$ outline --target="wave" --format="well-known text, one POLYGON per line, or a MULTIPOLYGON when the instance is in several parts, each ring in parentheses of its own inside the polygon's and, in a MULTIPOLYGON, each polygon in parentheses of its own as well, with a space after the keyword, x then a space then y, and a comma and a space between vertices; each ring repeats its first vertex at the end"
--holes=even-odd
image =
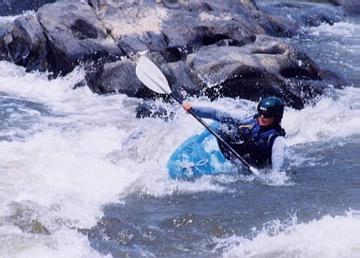
POLYGON ((263 258, 278 257, 286 257, 307 258, 314 257, 341 258, 360 257, 360 214, 355 211, 351 211, 343 216, 325 216, 318 220, 314 220, 307 223, 297 223, 295 217, 286 222, 273 221, 265 224, 263 229, 251 239, 235 236, 226 239, 216 240, 217 244, 216 249, 223 250, 223 257, 263 258))

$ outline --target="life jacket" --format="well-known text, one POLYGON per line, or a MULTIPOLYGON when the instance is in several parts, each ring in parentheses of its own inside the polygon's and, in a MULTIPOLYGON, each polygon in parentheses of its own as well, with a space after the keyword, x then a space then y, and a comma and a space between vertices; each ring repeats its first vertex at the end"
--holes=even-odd
MULTIPOLYGON (((285 130, 278 124, 275 125, 269 128, 261 128, 257 120, 257 116, 254 117, 243 124, 221 124, 217 131, 223 139, 241 156, 251 165, 258 168, 263 168, 271 164, 272 146, 277 136, 285 136, 285 130)), ((220 149, 226 158, 230 160, 236 159, 232 153, 222 143, 218 141, 220 149)))

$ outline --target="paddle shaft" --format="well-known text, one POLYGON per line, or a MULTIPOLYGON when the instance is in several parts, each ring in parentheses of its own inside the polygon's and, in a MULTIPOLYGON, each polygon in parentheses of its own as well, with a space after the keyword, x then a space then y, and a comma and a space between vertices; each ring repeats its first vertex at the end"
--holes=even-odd
MULTIPOLYGON (((221 136, 216 133, 204 120, 197 116, 191 108, 187 111, 189 113, 198 121, 212 134, 229 150, 231 151, 233 155, 243 163, 246 167, 248 169, 251 171, 252 171, 250 164, 239 155, 226 141, 221 138, 221 136)), ((176 96, 172 93, 170 93, 170 96, 175 100, 181 105, 182 105, 182 101, 176 96)))

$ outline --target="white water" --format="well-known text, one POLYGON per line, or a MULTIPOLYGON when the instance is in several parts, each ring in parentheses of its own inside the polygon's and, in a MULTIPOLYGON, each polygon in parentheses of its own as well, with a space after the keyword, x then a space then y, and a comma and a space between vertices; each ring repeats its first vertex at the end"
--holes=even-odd
POLYGON ((337 98, 335 99, 323 97, 314 107, 312 106, 307 107, 301 111, 288 109, 285 114, 283 122, 283 126, 287 129, 288 142, 290 146, 301 143, 305 143, 321 141, 325 142, 334 138, 340 137, 343 138, 353 135, 360 134, 360 88, 355 88, 349 87, 342 90, 337 91, 337 98))
MULTIPOLYGON (((90 249, 87 238, 76 231, 76 227, 88 227, 93 225, 101 215, 101 205, 118 200, 118 195, 138 177, 139 173, 126 161, 120 167, 105 157, 109 152, 121 148, 120 141, 127 136, 124 128, 119 130, 116 126, 120 121, 113 116, 109 121, 108 113, 121 111, 123 97, 111 98, 96 97, 85 89, 74 91, 70 89, 81 73, 75 73, 64 79, 60 79, 50 82, 46 79, 46 75, 34 74, 25 74, 21 68, 1 62, 0 91, 20 99, 23 98, 47 105, 55 113, 65 117, 47 117, 38 112, 29 112, 38 121, 32 135, 25 134, 25 138, 8 142, 1 142, 2 161, 0 168, 0 238, 0 257, 96 257, 97 253, 90 249), (40 222, 51 234, 29 234, 40 230, 32 225, 33 221, 40 222), (110 104, 117 100, 121 105, 110 104), (19 224, 19 229, 13 226, 19 224)), ((1 128, 10 135, 13 128, 1 128)), ((127 118, 121 115, 121 119, 127 118)))
MULTIPOLYGON (((29 129, 25 130, 17 127, 1 128, 2 134, 10 137, 12 141, 2 141, 0 145, 2 160, 0 167, 0 257, 95 257, 99 254, 91 249, 85 236, 77 232, 77 228, 87 228, 93 226, 102 214, 102 205, 118 201, 119 197, 138 190, 157 195, 170 194, 175 191, 203 191, 208 190, 221 191, 221 187, 212 184, 208 178, 200 180, 200 184, 190 183, 179 184, 168 179, 165 168, 166 160, 179 142, 199 129, 198 125, 185 128, 183 124, 181 132, 174 133, 181 123, 176 122, 169 124, 161 120, 148 119, 138 120, 134 118, 135 114, 134 109, 139 101, 119 95, 103 96, 94 95, 86 88, 72 90, 73 85, 83 77, 82 71, 78 70, 64 78, 48 81, 46 74, 25 73, 24 69, 5 62, 0 62, 0 92, 9 95, 5 98, 37 102, 44 105, 51 115, 47 115, 37 110, 22 108, 30 122, 29 129)), ((29 123, 21 120, 23 115, 14 114, 10 119, 15 123, 29 123)), ((192 120, 184 114, 179 115, 186 124, 192 124, 192 120)))
MULTIPOLYGON (((168 195, 174 192, 226 191, 227 189, 213 182, 212 178, 204 177, 194 182, 178 182, 169 180, 165 169, 167 158, 184 139, 204 129, 192 118, 179 109, 174 120, 168 123, 154 119, 135 119, 135 108, 139 101, 119 95, 99 96, 92 94, 86 87, 72 91, 72 86, 84 76, 80 69, 67 76, 48 82, 46 74, 25 74, 24 69, 5 62, 0 62, 0 92, 7 94, 8 98, 31 101, 45 105, 52 115, 48 115, 32 109, 23 109, 30 121, 23 121, 23 115, 15 114, 10 118, 15 122, 30 123, 28 130, 18 127, 0 128, 1 136, 8 136, 12 141, 0 141, 1 162, 0 167, 0 257, 103 257, 91 248, 87 239, 77 228, 90 227, 102 216, 102 205, 118 201, 119 197, 137 191, 157 196, 168 195)), ((273 235, 266 229, 258 232, 252 240, 235 237, 219 241, 219 248, 227 246, 224 257, 359 257, 360 221, 357 215, 350 213, 343 216, 332 217, 326 216, 319 220, 301 224, 292 221, 290 226, 286 223, 277 224, 282 230, 273 235)), ((359 88, 350 88, 337 92, 336 98, 323 97, 316 105, 299 111, 287 109, 282 124, 287 131, 290 148, 300 144, 322 142, 360 135, 360 95, 359 88)), ((243 115, 252 115, 257 103, 224 99, 210 105, 232 112, 240 108, 243 115)), ((284 184, 289 180, 284 174, 262 179, 266 184, 284 184)), ((208 104, 206 99, 192 100, 198 104, 208 104)), ((322 27, 318 32, 328 32, 328 27, 322 27)), ((217 179, 232 181, 231 177, 217 179)))
MULTIPOLYGON (((161 120, 153 119, 134 119, 134 109, 138 101, 121 95, 99 96, 92 94, 86 87, 72 91, 72 87, 83 75, 81 71, 76 71, 66 77, 49 82, 44 74, 25 74, 23 69, 5 62, 0 62, 0 91, 12 97, 44 104, 54 116, 48 116, 39 112, 28 110, 28 115, 36 118, 37 123, 25 132, 19 131, 24 137, 1 142, 0 147, 2 158, 0 169, 0 257, 97 257, 97 253, 91 249, 85 236, 77 232, 77 228, 92 227, 102 214, 101 206, 118 200, 119 196, 138 191, 157 196, 170 194, 176 191, 196 192, 205 191, 225 191, 223 187, 213 183, 211 177, 205 177, 193 182, 178 182, 169 180, 165 171, 166 162, 171 152, 187 137, 202 130, 201 126, 182 110, 178 111, 174 121, 167 123, 161 120), (45 234, 31 223, 37 221, 48 230, 50 235, 45 234)), ((321 142, 340 137, 346 137, 359 133, 359 88, 348 88, 339 93, 337 99, 323 98, 317 105, 298 111, 287 109, 284 118, 283 124, 289 135, 290 146, 312 142, 321 142)), ((254 112, 257 103, 224 99, 212 105, 233 112, 240 107, 244 116, 254 112)), ((333 219, 349 229, 353 235, 357 233, 358 219, 348 216, 333 219)), ((319 222, 304 225, 310 231, 332 219, 325 218, 319 222)), ((11 131, 17 128, 1 128, 2 133, 12 136, 11 131)), ((207 99, 193 101, 205 105, 207 99)), ((235 247, 228 255, 239 252, 235 247)), ((253 243, 264 241, 255 239, 253 243)), ((291 237, 283 243, 291 241, 291 237)))
POLYGON ((264 258, 278 257, 279 258, 314 258, 318 257, 325 258, 355 258, 360 257, 360 215, 350 211, 346 216, 326 216, 319 220, 315 220, 307 223, 296 224, 296 217, 287 222, 273 221, 267 224, 265 222, 265 227, 251 240, 235 236, 220 241, 217 248, 224 248, 223 257, 264 258))

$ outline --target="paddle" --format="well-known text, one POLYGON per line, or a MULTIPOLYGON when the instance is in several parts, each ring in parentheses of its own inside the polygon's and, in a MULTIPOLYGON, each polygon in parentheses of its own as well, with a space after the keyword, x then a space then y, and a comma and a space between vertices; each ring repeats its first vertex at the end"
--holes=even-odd
MULTIPOLYGON (((160 94, 165 94, 169 95, 181 105, 182 105, 182 101, 176 95, 172 93, 167 80, 164 75, 158 67, 150 60, 146 56, 141 56, 137 63, 136 70, 136 74, 140 81, 151 90, 160 94)), ((239 160, 243 163, 243 165, 253 173, 257 175, 259 174, 258 170, 250 165, 247 161, 242 158, 229 144, 224 140, 205 122, 199 117, 191 109, 187 111, 208 130, 212 134, 239 160)))

